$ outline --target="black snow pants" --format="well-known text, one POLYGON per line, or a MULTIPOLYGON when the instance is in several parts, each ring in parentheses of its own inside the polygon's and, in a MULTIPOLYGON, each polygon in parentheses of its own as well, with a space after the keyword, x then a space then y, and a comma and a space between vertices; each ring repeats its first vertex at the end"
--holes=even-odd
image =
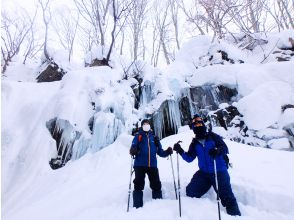
POLYGON ((133 200, 133 206, 137 208, 142 207, 143 205, 143 191, 145 184, 145 175, 147 174, 149 179, 150 185, 151 190, 152 188, 152 198, 155 199, 162 199, 161 182, 159 176, 159 172, 157 167, 134 167, 135 174, 135 178, 133 182, 134 183, 133 200))

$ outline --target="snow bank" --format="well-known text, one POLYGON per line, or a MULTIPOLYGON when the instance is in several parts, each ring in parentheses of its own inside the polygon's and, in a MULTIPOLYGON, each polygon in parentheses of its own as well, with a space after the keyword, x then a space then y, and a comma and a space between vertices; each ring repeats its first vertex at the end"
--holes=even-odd
POLYGON ((275 123, 277 123, 281 115, 281 110, 283 105, 290 104, 294 103, 294 91, 292 87, 287 83, 274 81, 272 82, 264 83, 258 87, 249 95, 243 98, 238 102, 237 107, 239 109, 240 113, 244 115, 244 120, 248 127, 257 130, 266 128, 275 123))
POLYGON ((48 84, 39 84, 28 82, 16 82, 5 80, 2 84, 2 134, 2 195, 5 202, 9 203, 9 199, 17 198, 23 193, 34 178, 33 175, 42 175, 50 170, 47 163, 54 154, 54 148, 55 144, 48 131, 45 125, 50 116, 49 109, 54 99, 60 85, 60 83, 56 82, 48 84))

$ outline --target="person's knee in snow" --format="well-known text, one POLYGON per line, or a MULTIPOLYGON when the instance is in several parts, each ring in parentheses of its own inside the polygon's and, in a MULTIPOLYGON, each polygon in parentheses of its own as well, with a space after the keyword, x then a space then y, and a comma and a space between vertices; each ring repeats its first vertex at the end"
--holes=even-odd
POLYGON ((195 135, 191 143, 187 152, 183 150, 179 143, 175 144, 173 149, 187 162, 192 162, 197 156, 199 169, 194 175, 191 181, 186 188, 186 196, 199 198, 208 191, 212 184, 216 188, 214 172, 218 174, 219 193, 222 203, 226 208, 228 214, 233 215, 241 215, 236 199, 232 191, 230 181, 230 177, 227 171, 228 167, 228 147, 220 136, 212 132, 207 130, 204 120, 198 115, 194 115, 189 125, 195 135), (216 171, 214 167, 214 161, 216 165, 216 171))

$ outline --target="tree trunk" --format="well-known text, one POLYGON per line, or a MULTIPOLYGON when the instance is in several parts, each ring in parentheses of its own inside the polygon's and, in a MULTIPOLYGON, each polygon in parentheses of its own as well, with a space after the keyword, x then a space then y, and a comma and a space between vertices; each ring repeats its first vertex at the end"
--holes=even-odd
POLYGON ((161 36, 161 41, 160 39, 163 48, 164 56, 166 60, 166 62, 169 66, 170 62, 168 55, 168 52, 166 46, 166 45, 163 38, 161 36))
POLYGON ((113 7, 113 20, 114 24, 113 25, 113 29, 111 33, 111 38, 112 38, 110 46, 106 59, 107 65, 109 64, 110 56, 114 45, 115 39, 115 32, 117 24, 117 18, 116 13, 115 0, 112 1, 113 5, 112 3, 113 7))

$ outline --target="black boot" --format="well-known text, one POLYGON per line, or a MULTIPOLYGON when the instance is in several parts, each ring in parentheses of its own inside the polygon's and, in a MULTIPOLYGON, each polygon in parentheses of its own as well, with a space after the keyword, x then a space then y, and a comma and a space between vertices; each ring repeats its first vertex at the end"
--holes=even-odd
POLYGON ((152 198, 155 199, 162 199, 162 191, 160 190, 158 191, 152 191, 152 198))
POLYGON ((232 216, 241 216, 241 213, 237 204, 234 204, 236 205, 226 207, 227 214, 231 215, 232 216))
POLYGON ((133 193, 133 207, 138 208, 142 207, 143 205, 143 191, 138 190, 134 190, 133 193))

